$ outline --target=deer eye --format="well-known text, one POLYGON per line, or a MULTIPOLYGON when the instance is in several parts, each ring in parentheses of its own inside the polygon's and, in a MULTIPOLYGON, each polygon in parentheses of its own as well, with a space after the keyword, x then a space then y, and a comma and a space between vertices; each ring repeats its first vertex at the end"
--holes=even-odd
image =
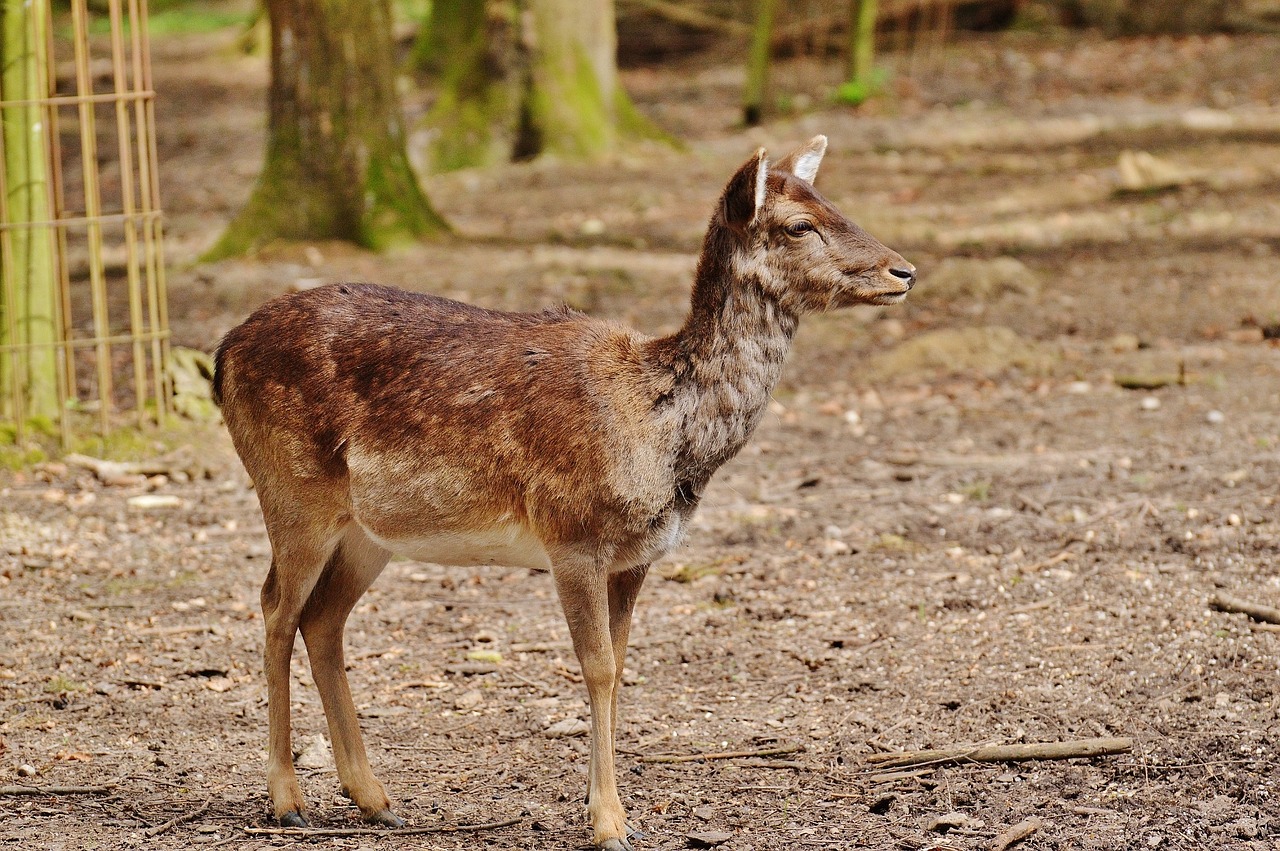
POLYGON ((784 228, 785 232, 790 236, 795 237, 802 237, 815 230, 814 226, 809 220, 799 220, 788 224, 784 228))

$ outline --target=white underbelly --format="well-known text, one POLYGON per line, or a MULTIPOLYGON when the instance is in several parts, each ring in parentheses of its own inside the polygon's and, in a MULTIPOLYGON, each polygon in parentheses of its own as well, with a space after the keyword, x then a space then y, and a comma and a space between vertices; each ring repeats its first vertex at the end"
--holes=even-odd
POLYGON ((420 537, 391 539, 382 537, 363 527, 365 531, 374 542, 400 556, 418 561, 456 566, 499 565, 546 570, 552 569, 550 559, 541 542, 519 525, 505 524, 477 530, 446 532, 420 537))

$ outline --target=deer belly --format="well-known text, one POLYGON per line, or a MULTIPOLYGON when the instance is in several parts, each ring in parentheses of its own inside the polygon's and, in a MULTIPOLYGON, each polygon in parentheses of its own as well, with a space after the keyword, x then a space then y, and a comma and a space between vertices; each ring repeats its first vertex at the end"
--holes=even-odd
POLYGON ((441 532, 432 534, 390 538, 378 535, 365 527, 365 531, 374 542, 400 556, 418 561, 455 566, 497 565, 545 570, 551 570, 551 560, 541 542, 517 524, 503 524, 479 529, 441 532))

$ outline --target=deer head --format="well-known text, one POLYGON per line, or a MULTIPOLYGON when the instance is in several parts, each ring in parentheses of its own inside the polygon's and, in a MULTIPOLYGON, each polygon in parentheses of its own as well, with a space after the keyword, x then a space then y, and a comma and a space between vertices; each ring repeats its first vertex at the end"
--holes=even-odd
POLYGON ((757 281, 763 291, 796 316, 859 304, 891 305, 902 301, 915 282, 915 267, 852 222, 816 191, 813 182, 828 143, 821 134, 771 167, 761 148, 731 178, 723 195, 718 217, 735 239, 731 263, 744 279, 757 281))

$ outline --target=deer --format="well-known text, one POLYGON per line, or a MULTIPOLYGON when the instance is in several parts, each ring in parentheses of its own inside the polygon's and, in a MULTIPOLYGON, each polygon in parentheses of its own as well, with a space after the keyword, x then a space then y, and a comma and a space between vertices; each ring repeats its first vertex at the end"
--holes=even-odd
POLYGON ((765 413, 802 315, 860 304, 891 305, 902 302, 916 281, 916 268, 841 214, 813 185, 828 139, 819 135, 773 165, 761 148, 732 175, 711 216, 698 261, 687 318, 673 334, 655 337, 563 307, 530 313, 494 311, 442 298, 370 284, 334 284, 274 298, 226 335, 217 347, 214 391, 232 440, 258 495, 273 558, 261 590, 269 725, 267 784, 273 816, 283 826, 307 826, 307 811, 294 770, 291 747, 290 659, 300 631, 328 725, 340 787, 369 823, 404 827, 369 763, 345 671, 343 634, 349 613, 394 555, 447 566, 505 565, 547 571, 553 580, 589 698, 590 750, 586 808, 595 846, 603 851, 632 851, 633 836, 618 791, 614 759, 619 696, 634 605, 651 564, 678 546, 713 474, 741 450, 765 413))

